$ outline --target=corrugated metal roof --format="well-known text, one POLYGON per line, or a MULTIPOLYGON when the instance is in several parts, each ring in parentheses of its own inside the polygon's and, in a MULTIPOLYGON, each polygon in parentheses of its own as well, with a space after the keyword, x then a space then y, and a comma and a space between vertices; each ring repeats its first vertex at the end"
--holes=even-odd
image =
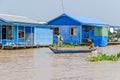
POLYGON ((41 24, 46 24, 48 22, 38 22, 41 24))
POLYGON ((63 17, 65 15, 74 19, 78 21, 79 22, 83 23, 84 24, 108 24, 104 22, 95 18, 88 16, 79 16, 68 14, 63 14, 63 17))
POLYGON ((33 20, 23 16, 10 15, 6 14, 0 14, 0 18, 3 20, 7 21, 8 22, 19 22, 30 23, 39 24, 39 22, 33 20))
POLYGON ((51 20, 52 21, 47 22, 48 24, 51 23, 51 22, 56 20, 63 16, 66 16, 80 23, 81 24, 82 22, 82 25, 88 25, 97 26, 106 25, 104 26, 108 25, 108 24, 102 21, 92 17, 88 16, 78 16, 64 13, 64 14, 61 15, 51 20))

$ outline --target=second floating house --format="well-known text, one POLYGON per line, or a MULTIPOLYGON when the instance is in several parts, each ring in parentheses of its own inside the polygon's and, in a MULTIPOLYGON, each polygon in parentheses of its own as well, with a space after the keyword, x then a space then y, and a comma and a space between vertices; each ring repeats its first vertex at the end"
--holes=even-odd
POLYGON ((40 45, 38 46, 43 45, 49 45, 53 43, 53 30, 48 26, 39 24, 39 23, 26 17, 20 16, 11 15, 5 14, 0 14, 0 43, 5 46, 6 45, 17 45, 17 46, 21 45, 25 46, 29 45, 33 46, 40 45))
POLYGON ((60 34, 63 38, 63 43, 72 44, 82 44, 87 42, 87 39, 92 39, 94 42, 95 46, 106 46, 108 43, 108 26, 110 26, 106 23, 92 17, 74 16, 76 15, 67 14, 63 14, 49 21, 48 22, 47 24, 52 27, 53 27, 54 32, 53 37, 53 42, 56 43, 57 43, 57 36, 59 32, 60 34))

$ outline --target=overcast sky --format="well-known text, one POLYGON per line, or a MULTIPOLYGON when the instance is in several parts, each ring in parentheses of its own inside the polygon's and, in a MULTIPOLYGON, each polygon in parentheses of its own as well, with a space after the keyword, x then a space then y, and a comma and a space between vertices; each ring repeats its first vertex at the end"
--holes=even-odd
MULTIPOLYGON (((12 14, 16 15, 25 16, 33 19, 39 21, 47 21, 52 19, 61 14, 62 14, 61 0, 0 0, 0 13, 12 14)), ((91 16, 99 19, 103 21, 112 25, 120 25, 120 0, 64 0, 64 4, 65 12, 66 13, 77 15, 84 16, 91 16)))

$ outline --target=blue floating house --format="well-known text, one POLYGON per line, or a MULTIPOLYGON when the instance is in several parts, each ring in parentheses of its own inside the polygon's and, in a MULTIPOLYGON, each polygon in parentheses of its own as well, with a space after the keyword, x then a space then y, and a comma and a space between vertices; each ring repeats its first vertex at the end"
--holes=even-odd
POLYGON ((3 45, 16 45, 14 44, 19 45, 48 45, 53 44, 53 31, 49 26, 43 25, 42 25, 39 23, 26 17, 20 16, 11 15, 5 14, 0 14, 0 43, 3 45))
POLYGON ((51 26, 52 28, 53 26, 53 42, 56 43, 57 43, 57 34, 60 33, 60 34, 63 38, 63 43, 70 44, 82 44, 86 43, 87 38, 88 39, 92 39, 94 41, 94 45, 97 46, 106 46, 108 43, 108 26, 110 26, 106 23, 92 17, 88 17, 78 16, 67 14, 63 14, 61 15, 56 18, 49 21, 48 22, 47 24, 51 26))

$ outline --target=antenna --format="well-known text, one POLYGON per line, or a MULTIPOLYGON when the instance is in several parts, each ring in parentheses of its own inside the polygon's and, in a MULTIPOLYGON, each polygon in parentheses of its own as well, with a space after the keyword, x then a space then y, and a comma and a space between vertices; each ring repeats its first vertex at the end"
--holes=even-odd
POLYGON ((62 11, 64 14, 64 4, 63 0, 61 0, 62 11))

